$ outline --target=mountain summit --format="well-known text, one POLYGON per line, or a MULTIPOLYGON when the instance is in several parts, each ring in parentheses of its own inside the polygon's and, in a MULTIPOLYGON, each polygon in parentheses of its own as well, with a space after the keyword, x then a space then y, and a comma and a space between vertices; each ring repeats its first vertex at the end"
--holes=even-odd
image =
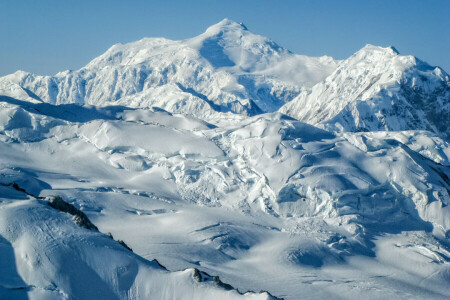
POLYGON ((0 79, 0 89, 15 83, 45 102, 56 104, 69 103, 81 103, 104 105, 112 103, 138 107, 148 107, 157 106, 169 111, 188 114, 204 118, 218 112, 227 112, 251 115, 263 112, 273 112, 299 94, 302 88, 312 86, 330 74, 337 66, 337 62, 328 57, 315 58, 293 54, 267 38, 252 33, 244 26, 228 19, 224 20, 208 28, 203 34, 190 39, 175 41, 162 38, 147 38, 127 44, 117 44, 79 70, 62 72, 52 76, 39 76, 24 72, 19 72, 0 79))
POLYGON ((277 294, 287 300, 340 298, 351 299, 448 299, 450 267, 450 145, 437 135, 449 137, 449 77, 441 68, 432 67, 413 56, 402 56, 392 47, 367 46, 340 63, 328 57, 314 58, 293 54, 267 38, 251 33, 244 25, 225 19, 196 37, 177 41, 151 37, 127 44, 117 44, 79 70, 62 72, 52 76, 39 76, 20 71, 0 79, 0 299, 276 299, 277 294))
POLYGON ((39 101, 53 104, 82 103, 104 106, 111 104, 142 108, 158 107, 170 112, 194 116, 206 120, 218 120, 225 114, 254 115, 270 112, 280 111, 301 121, 333 131, 376 131, 427 130, 450 139, 450 77, 440 68, 431 66, 412 56, 403 56, 393 47, 366 46, 344 61, 337 61, 329 57, 311 57, 294 54, 267 38, 253 33, 244 25, 225 18, 196 37, 176 41, 163 38, 146 38, 127 44, 117 44, 79 70, 62 72, 52 76, 39 76, 22 71, 0 78, 0 93, 28 101, 39 101))
POLYGON ((450 139, 450 79, 448 74, 438 67, 433 67, 413 56, 403 56, 393 47, 384 48, 371 45, 367 45, 349 58, 343 61, 335 71, 327 78, 310 89, 304 91, 293 100, 282 107, 281 111, 299 120, 334 131, 375 131, 428 130, 450 139))

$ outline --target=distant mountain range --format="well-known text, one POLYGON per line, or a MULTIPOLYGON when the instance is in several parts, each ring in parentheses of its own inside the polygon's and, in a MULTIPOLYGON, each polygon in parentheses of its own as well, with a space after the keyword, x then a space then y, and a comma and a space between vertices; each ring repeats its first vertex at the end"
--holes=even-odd
POLYGON ((338 61, 328 57, 311 57, 294 54, 267 38, 251 33, 244 25, 226 19, 207 29, 205 33, 193 38, 177 41, 160 38, 147 38, 128 44, 117 44, 79 70, 62 72, 52 76, 40 76, 20 71, 0 78, 0 93, 23 98, 30 97, 50 104, 81 103, 97 105, 119 104, 131 107, 158 107, 171 112, 187 114, 205 119, 216 118, 216 112, 252 115, 278 110, 304 122, 337 131, 428 130, 450 139, 450 80, 448 74, 438 67, 433 67, 412 56, 402 56, 392 47, 384 48, 368 45, 344 61, 338 61))
POLYGON ((115 45, 80 70, 59 73, 54 76, 38 76, 20 71, 0 79, 2 89, 11 82, 17 84, 38 99, 51 104, 78 103, 101 105, 113 102, 135 107, 148 107, 157 106, 172 112, 179 112, 203 117, 216 111, 238 113, 249 115, 274 111, 299 94, 302 88, 310 87, 322 80, 335 70, 337 62, 329 57, 313 58, 292 53, 266 38, 252 33, 242 25, 227 19, 207 29, 205 33, 191 39, 176 41, 160 38, 146 38, 133 43, 115 45))
POLYGON ((293 100, 283 106, 280 111, 304 122, 335 131, 383 131, 426 130, 440 134, 450 141, 450 77, 440 67, 432 67, 426 63, 412 56, 402 56, 392 47, 384 48, 368 45, 349 58, 341 62, 336 70, 324 80, 299 95, 293 100))

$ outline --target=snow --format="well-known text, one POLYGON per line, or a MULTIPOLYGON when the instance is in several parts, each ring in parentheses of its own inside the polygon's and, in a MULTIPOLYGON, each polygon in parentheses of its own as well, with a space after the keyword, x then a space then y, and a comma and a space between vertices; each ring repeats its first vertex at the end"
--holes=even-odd
MULTIPOLYGON (((383 295, 409 298, 408 288, 435 272, 442 275, 433 277, 432 287, 417 287, 417 299, 426 295, 438 298, 446 293, 445 285, 448 268, 445 239, 449 229, 448 184, 444 179, 449 173, 442 163, 448 164, 448 146, 444 141, 420 132, 412 132, 411 147, 423 140, 441 149, 426 159, 398 140, 407 138, 407 132, 394 139, 393 134, 349 133, 342 137, 275 113, 236 120, 223 120, 219 127, 188 117, 156 110, 109 107, 78 106, 68 114, 64 105, 35 104, 2 97, 2 123, 0 167, 2 184, 15 182, 32 194, 44 196, 57 194, 85 212, 101 232, 111 232, 115 238, 123 240, 139 255, 150 261, 156 258, 173 272, 195 267, 214 275, 242 291, 263 289, 287 299, 295 299, 301 296, 324 297, 332 293, 330 283, 337 284, 339 294, 355 297, 361 294, 373 299, 383 295), (405 250, 422 253, 417 259, 428 267, 409 278, 406 283, 392 283, 381 291, 366 289, 363 282, 374 275, 359 270, 354 277, 352 259, 359 259, 384 271, 385 252, 378 258, 378 249, 374 244, 388 234, 407 239, 410 231, 421 236, 405 250), (324 286, 320 293, 310 284, 324 286), (428 266, 430 259, 438 263, 428 266)), ((15 195, 2 200, 3 237, 13 246, 16 256, 31 256, 29 247, 40 249, 39 258, 52 256, 45 249, 56 247, 53 253, 60 253, 61 260, 40 260, 39 265, 17 263, 19 276, 32 294, 35 289, 46 289, 43 299, 56 292, 47 290, 51 281, 59 293, 76 296, 79 289, 64 281, 86 272, 82 263, 80 269, 68 270, 62 262, 67 254, 88 263, 89 274, 97 274, 106 285, 100 292, 125 298, 110 275, 138 258, 122 258, 123 254, 102 254, 105 237, 100 234, 89 234, 44 205, 41 200, 19 200, 28 197, 13 191, 15 195), (101 260, 104 256, 118 257, 107 262, 101 260), (73 246, 82 241, 88 246, 73 246)), ((149 271, 140 271, 125 284, 143 292, 150 288, 140 282, 179 282, 191 286, 188 275, 161 280, 149 271)), ((395 270, 402 276, 410 272, 406 263, 395 270)), ((86 280, 87 289, 100 283, 89 276, 86 280)), ((371 279, 371 286, 383 286, 385 279, 371 279)), ((147 262, 138 268, 148 270, 147 262)))
POLYGON ((433 67, 412 56, 402 56, 392 47, 385 48, 367 45, 349 58, 341 62, 336 70, 327 78, 310 89, 305 90, 293 100, 282 107, 280 111, 302 121, 333 131, 381 131, 428 130, 440 135, 447 140, 450 138, 450 76, 438 67, 433 67))
POLYGON ((299 93, 302 87, 309 87, 323 79, 336 68, 337 62, 329 57, 316 58, 293 54, 267 38, 252 33, 233 21, 226 19, 221 22, 208 28, 205 33, 191 39, 176 41, 160 38, 147 38, 128 44, 117 44, 79 70, 62 72, 52 76, 38 76, 24 72, 20 72, 0 78, 0 90, 12 84, 16 84, 31 91, 42 101, 54 104, 73 103, 82 103, 98 105, 113 103, 127 106, 147 108, 156 106, 172 112, 194 115, 204 119, 218 111, 254 115, 255 111, 272 112, 276 110, 299 93))
POLYGON ((68 216, 48 206, 45 202, 21 197, 15 192, 2 187, 2 194, 0 216, 0 232, 1 236, 0 251, 2 255, 2 266, 0 294, 2 298, 63 299, 71 298, 80 299, 120 299, 124 298, 143 299, 153 298, 164 299, 183 298, 188 299, 238 299, 242 298, 257 299, 267 299, 271 298, 267 293, 242 295, 233 290, 227 291, 216 286, 212 281, 196 282, 193 270, 169 272, 153 261, 147 261, 129 251, 107 236, 98 232, 80 228, 68 216))
POLYGON ((273 299, 271 295, 288 299, 426 299, 446 299, 450 294, 449 234, 450 224, 450 149, 444 127, 448 102, 448 74, 411 57, 399 55, 395 49, 367 46, 342 63, 327 57, 313 58, 293 54, 268 39, 251 33, 244 25, 225 19, 195 38, 179 41, 149 38, 125 45, 117 44, 83 68, 46 77, 19 72, 0 79, 0 299, 82 299, 91 298, 132 299, 273 299), (81 228, 71 216, 47 205, 55 194, 86 214, 99 231, 81 228), (402 103, 402 113, 393 114, 391 101, 402 103), (122 239, 134 252, 116 242, 122 239), (432 111, 440 104, 442 112, 432 111))

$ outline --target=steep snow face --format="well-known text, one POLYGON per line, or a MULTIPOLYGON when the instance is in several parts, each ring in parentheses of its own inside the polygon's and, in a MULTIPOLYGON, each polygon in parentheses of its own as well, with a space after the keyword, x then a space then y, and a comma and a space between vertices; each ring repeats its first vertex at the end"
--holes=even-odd
MULTIPOLYGON (((448 237, 450 226, 449 145, 441 139, 421 131, 335 134, 295 120, 279 113, 222 121, 219 127, 193 118, 157 110, 65 104, 56 106, 0 97, 0 184, 16 183, 30 193, 39 196, 60 195, 85 213, 102 232, 111 232, 148 260, 156 259, 173 271, 194 267, 216 275, 241 290, 265 290, 288 299, 297 299, 306 293, 321 298, 331 295, 338 284, 339 294, 377 299, 383 296, 397 296, 404 299, 429 297, 439 299, 448 292, 448 237), (411 286, 417 286, 414 296, 410 292, 411 286), (325 288, 318 291, 314 284, 320 284, 325 288), (360 270, 361 260, 367 269, 360 270)), ((167 285, 143 262, 135 277, 134 256, 123 258, 123 249, 98 233, 74 231, 75 225, 38 201, 15 191, 13 196, 1 196, 0 235, 7 240, 3 249, 20 257, 14 286, 45 287, 79 295, 70 286, 70 280, 83 272, 91 282, 106 282, 102 291, 123 298, 127 291, 154 289, 161 281, 162 294, 180 279, 184 289, 197 289, 190 285, 191 275, 167 275, 167 285), (61 263, 71 255, 81 260, 80 269, 71 269, 61 263), (32 260, 31 267, 23 257, 39 257, 40 265, 32 260), (59 278, 52 277, 53 273, 68 274, 59 278), (70 243, 71 238, 80 243, 79 247, 70 243), (37 269, 38 279, 31 274, 33 269, 37 269), (100 244, 110 247, 102 252, 100 244), (105 262, 104 256, 114 258, 105 262)))
POLYGON ((204 118, 218 111, 252 115, 263 112, 272 112, 295 97, 303 87, 310 87, 330 74, 336 67, 336 61, 328 57, 315 58, 293 54, 266 38, 252 33, 243 26, 230 20, 225 19, 195 38, 179 41, 174 41, 161 38, 146 38, 133 43, 115 45, 80 70, 59 73, 54 76, 39 76, 23 72, 18 72, 0 79, 0 88, 4 89, 12 82, 29 91, 45 102, 56 104, 69 103, 83 103, 101 105, 113 102, 124 105, 136 107, 149 107, 156 106, 172 112, 189 114, 204 118))
POLYGON ((392 47, 384 48, 368 45, 340 64, 338 68, 328 77, 309 90, 303 92, 292 101, 283 106, 280 111, 302 121, 335 131, 371 131, 429 130, 450 140, 450 78, 443 70, 437 67, 432 67, 412 56, 402 56, 392 47))
POLYGON ((208 28, 206 32, 199 36, 186 41, 188 45, 199 50, 200 54, 211 63, 214 67, 224 67, 233 73, 244 75, 245 74, 252 74, 263 75, 269 78, 273 77, 278 78, 285 82, 295 85, 309 87, 313 84, 322 80, 336 68, 336 61, 331 58, 326 56, 315 58, 302 55, 296 55, 281 47, 269 39, 265 37, 251 33, 243 24, 238 24, 230 20, 226 19, 219 23, 208 28))

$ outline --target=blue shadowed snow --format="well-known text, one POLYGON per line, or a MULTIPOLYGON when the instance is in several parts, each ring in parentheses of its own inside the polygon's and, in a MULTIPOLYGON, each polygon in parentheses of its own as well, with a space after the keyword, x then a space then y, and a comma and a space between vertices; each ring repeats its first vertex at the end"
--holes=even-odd
POLYGON ((13 247, 9 241, 4 238, 0 235, 0 299, 7 299, 24 300, 29 299, 27 294, 29 287, 23 280, 18 273, 16 265, 16 261, 13 247))
POLYGON ((201 49, 200 50, 200 54, 209 61, 211 65, 215 68, 227 67, 231 67, 236 64, 225 54, 223 46, 220 45, 221 38, 222 32, 221 34, 205 40, 201 49))
MULTIPOLYGON (((24 110, 30 113, 48 116, 70 122, 88 122, 99 119, 110 120, 115 120, 114 114, 133 109, 122 106, 112 106, 99 108, 99 107, 75 104, 67 104, 55 105, 44 103, 32 103, 15 99, 7 96, 0 96, 0 102, 4 102, 20 106, 24 110)), ((23 123, 25 119, 21 117, 22 123, 23 123)))

